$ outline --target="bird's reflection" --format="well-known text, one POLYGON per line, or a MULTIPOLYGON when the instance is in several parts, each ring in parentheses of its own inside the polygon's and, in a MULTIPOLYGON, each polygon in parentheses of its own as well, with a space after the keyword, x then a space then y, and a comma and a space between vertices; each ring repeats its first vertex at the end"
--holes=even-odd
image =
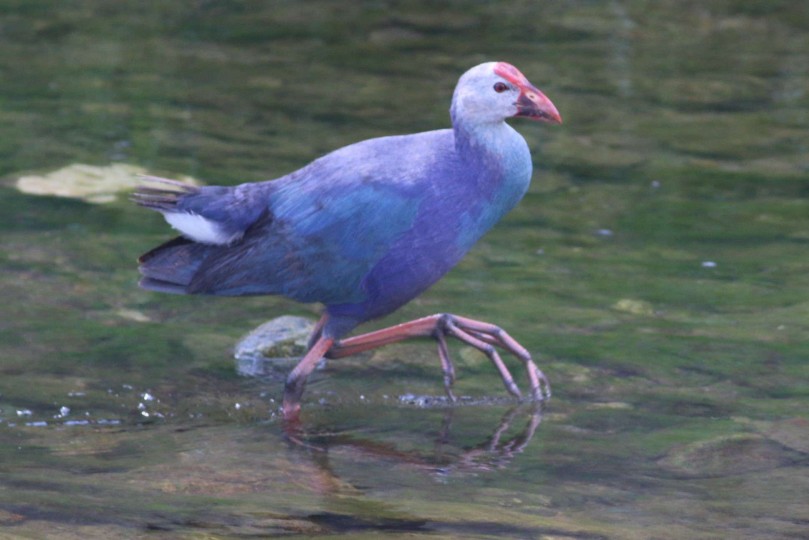
POLYGON ((438 479, 454 476, 499 470, 508 467, 515 458, 526 449, 533 438, 541 422, 543 409, 542 403, 534 402, 512 407, 505 412, 486 437, 478 443, 459 448, 453 442, 453 424, 458 408, 448 407, 442 417, 439 432, 432 450, 401 449, 395 444, 353 432, 337 433, 314 426, 307 426, 305 421, 287 422, 284 426, 285 434, 293 449, 298 449, 312 460, 322 476, 320 486, 342 485, 330 462, 329 453, 336 450, 348 450, 358 460, 383 460, 430 474, 438 479), (512 432, 517 422, 525 417, 525 422, 516 434, 512 432))
MULTIPOLYGON (((518 416, 522 409, 521 407, 513 407, 502 416, 499 423, 493 433, 483 441, 473 447, 462 452, 456 461, 448 466, 441 469, 441 473, 485 471, 506 468, 515 457, 523 452, 532 439, 541 421, 542 415, 542 404, 535 402, 526 407, 528 420, 520 431, 515 435, 509 438, 504 438, 506 433, 511 427, 512 423, 518 416)), ((442 429, 442 436, 449 436, 452 422, 453 410, 449 409, 444 418, 444 425, 442 429)))

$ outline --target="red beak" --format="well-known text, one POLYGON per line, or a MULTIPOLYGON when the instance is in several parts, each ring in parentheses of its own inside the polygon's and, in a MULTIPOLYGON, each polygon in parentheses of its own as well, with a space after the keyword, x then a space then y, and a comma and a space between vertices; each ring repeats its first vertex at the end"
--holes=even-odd
POLYGON ((518 112, 515 116, 521 117, 525 117, 540 121, 556 124, 561 124, 562 120, 560 115, 553 103, 539 89, 529 84, 519 86, 521 92, 516 104, 518 112))

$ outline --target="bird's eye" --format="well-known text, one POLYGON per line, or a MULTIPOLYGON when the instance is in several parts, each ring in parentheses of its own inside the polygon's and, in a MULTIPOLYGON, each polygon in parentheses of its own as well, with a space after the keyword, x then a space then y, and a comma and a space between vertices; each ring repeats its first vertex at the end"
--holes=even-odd
POLYGON ((508 85, 502 82, 498 82, 494 84, 493 88, 495 92, 500 93, 504 92, 509 89, 508 85))

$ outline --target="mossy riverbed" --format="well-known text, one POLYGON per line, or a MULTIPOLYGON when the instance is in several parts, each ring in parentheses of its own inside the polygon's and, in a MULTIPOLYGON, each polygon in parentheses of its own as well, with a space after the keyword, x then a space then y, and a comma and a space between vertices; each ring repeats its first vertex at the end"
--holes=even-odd
POLYGON ((13 2, 0 18, 0 175, 0 537, 112 538, 116 537, 221 538, 304 536, 471 538, 798 538, 809 524, 809 220, 809 16, 802 1, 756 2, 462 3, 357 4, 344 8, 325 2, 162 3, 13 2), (513 62, 554 101, 566 122, 560 128, 514 121, 535 155, 535 180, 525 200, 442 283, 376 327, 445 310, 498 323, 528 347, 552 382, 553 398, 543 409, 509 399, 487 358, 454 343, 460 404, 443 401, 440 365, 430 341, 399 344, 362 356, 332 361, 314 375, 305 397, 302 432, 289 436, 276 416, 285 368, 254 378, 238 374, 232 348, 248 331, 282 314, 316 318, 317 308, 275 298, 222 299, 160 295, 137 289, 135 257, 172 234, 159 216, 134 207, 116 187, 81 193, 28 194, 17 189, 20 177, 42 177, 75 164, 198 178, 201 182, 231 184, 277 177, 338 146, 373 136, 445 127, 452 87, 465 68, 490 58, 513 62))

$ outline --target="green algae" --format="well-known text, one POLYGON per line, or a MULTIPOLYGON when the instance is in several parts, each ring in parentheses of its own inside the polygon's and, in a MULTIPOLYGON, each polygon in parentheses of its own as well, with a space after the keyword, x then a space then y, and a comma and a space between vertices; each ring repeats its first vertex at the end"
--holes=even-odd
POLYGON ((131 192, 138 183, 138 176, 146 174, 144 169, 123 164, 114 164, 108 167, 97 167, 79 164, 73 164, 44 175, 30 175, 22 176, 16 181, 16 186, 21 192, 29 194, 76 198, 87 202, 99 204, 113 202, 117 192, 131 192))

